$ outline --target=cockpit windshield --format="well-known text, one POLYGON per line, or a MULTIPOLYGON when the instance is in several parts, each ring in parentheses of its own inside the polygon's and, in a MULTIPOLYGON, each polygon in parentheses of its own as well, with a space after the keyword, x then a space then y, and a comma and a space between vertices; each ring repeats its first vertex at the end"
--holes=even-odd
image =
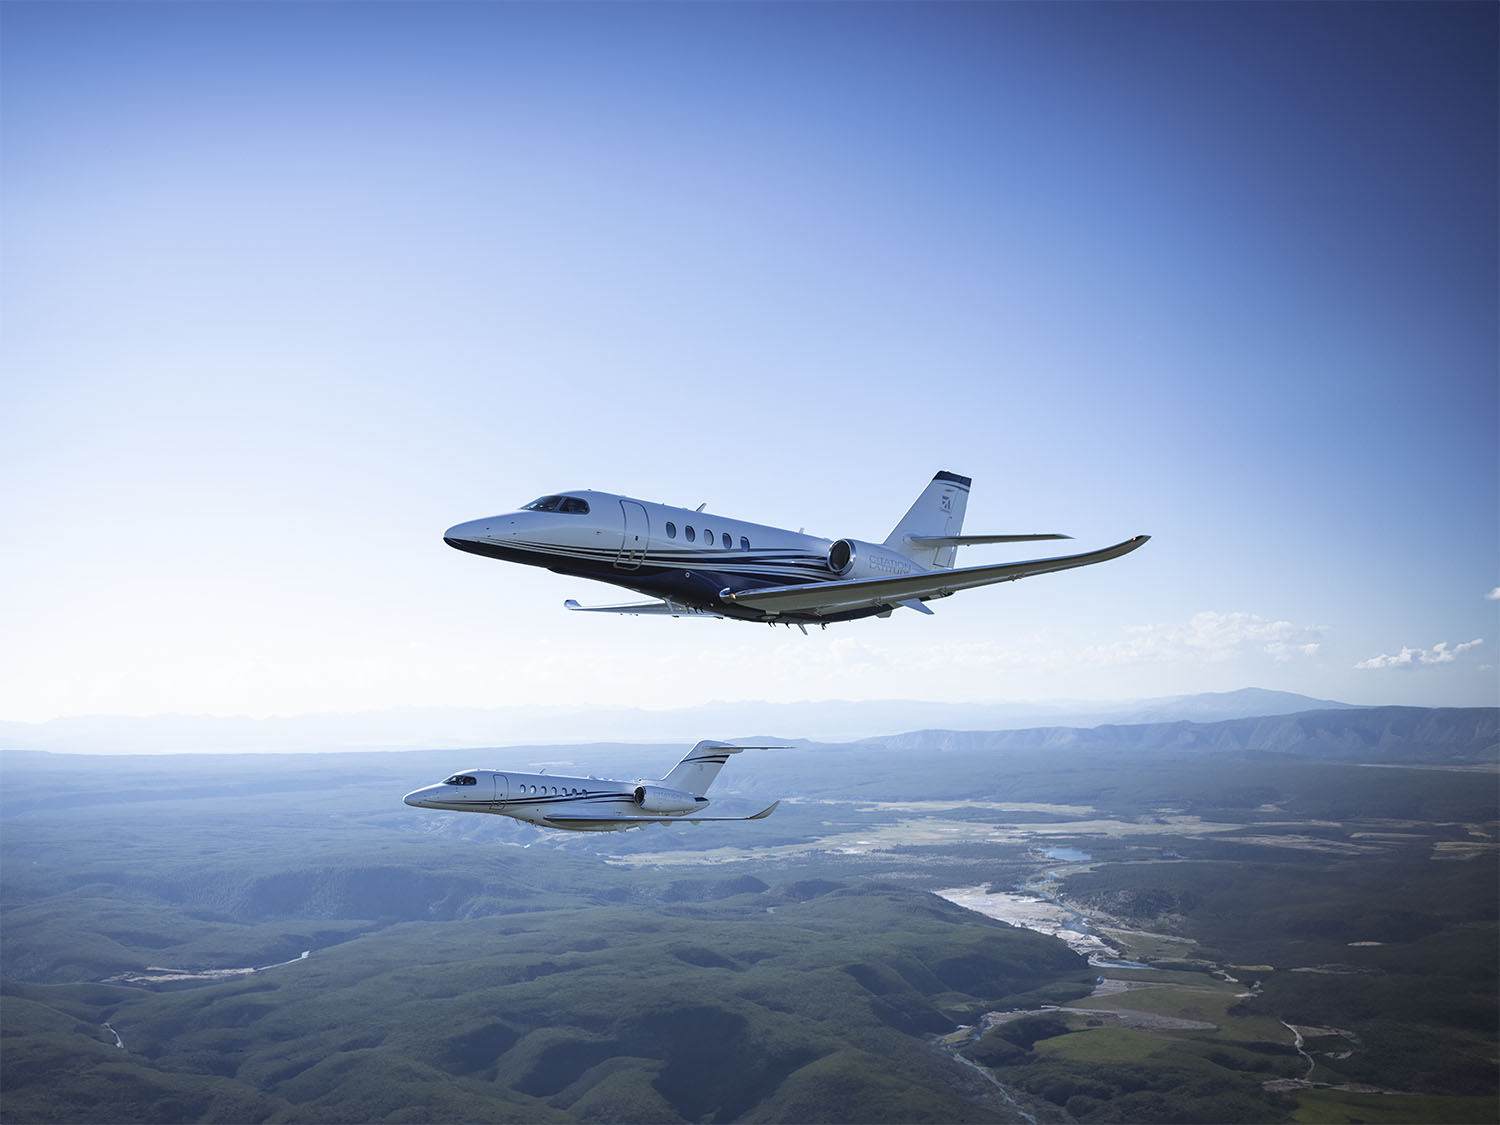
POLYGON ((477 779, 470 775, 456 774, 446 779, 442 784, 449 785, 477 785, 477 779))
POLYGON ((584 515, 589 514, 590 509, 588 503, 579 497, 560 495, 548 495, 523 506, 521 510, 532 511, 555 512, 584 515))

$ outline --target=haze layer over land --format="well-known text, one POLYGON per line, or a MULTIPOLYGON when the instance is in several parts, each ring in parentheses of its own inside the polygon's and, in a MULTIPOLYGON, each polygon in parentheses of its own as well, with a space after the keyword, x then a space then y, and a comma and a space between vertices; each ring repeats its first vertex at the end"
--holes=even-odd
POLYGON ((0 747, 86 753, 257 752, 493 746, 518 742, 550 742, 681 739, 773 732, 795 733, 798 737, 840 741, 932 726, 964 730, 1228 719, 1347 705, 1280 692, 1246 689, 1231 692, 1135 701, 956 705, 909 700, 715 703, 655 711, 604 707, 410 708, 346 715, 312 715, 269 718, 169 715, 145 717, 89 716, 32 724, 0 721, 0 747))

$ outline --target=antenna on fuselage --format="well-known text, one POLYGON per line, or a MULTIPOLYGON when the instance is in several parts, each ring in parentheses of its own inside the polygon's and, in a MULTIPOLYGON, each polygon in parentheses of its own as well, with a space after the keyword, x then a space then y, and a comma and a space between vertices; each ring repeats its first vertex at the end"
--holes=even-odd
POLYGON ((702 513, 706 506, 706 502, 702 502, 695 510, 695 512, 702 513))

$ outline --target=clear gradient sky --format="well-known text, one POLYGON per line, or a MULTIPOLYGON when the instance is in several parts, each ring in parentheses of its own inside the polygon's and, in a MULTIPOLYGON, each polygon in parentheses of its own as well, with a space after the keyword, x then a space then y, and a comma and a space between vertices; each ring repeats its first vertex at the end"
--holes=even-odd
MULTIPOLYGON (((1500 703, 1500 378, 1497 374, 1497 6, 1493 4, 914 4, 8 3, 0 6, 4 369, 0 377, 0 719, 170 712, 266 715, 418 705, 601 704, 664 708, 721 699, 1109 700, 1261 685, 1358 703, 1500 703), (1086 550, 1146 531, 1149 547, 1115 563, 955 596, 915 613, 801 633, 739 623, 566 614, 561 600, 618 601, 616 589, 457 553, 441 542, 445 527, 567 488, 599 488, 828 535, 881 539, 937 469, 973 477, 968 532, 1067 531, 1086 550)), ((968 549, 961 564, 1035 556, 1029 546, 968 549)))

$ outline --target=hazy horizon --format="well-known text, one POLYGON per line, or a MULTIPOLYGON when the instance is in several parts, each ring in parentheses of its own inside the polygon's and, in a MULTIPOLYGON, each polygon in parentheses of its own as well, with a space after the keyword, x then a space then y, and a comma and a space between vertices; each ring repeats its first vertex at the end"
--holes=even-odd
POLYGON ((1247 687, 1237 691, 1119 701, 1054 701, 1030 704, 952 704, 915 700, 857 701, 749 701, 702 704, 669 709, 531 707, 514 709, 398 707, 359 713, 331 713, 261 718, 174 714, 151 716, 77 716, 35 724, 0 721, 0 748, 80 754, 283 754, 355 751, 459 750, 518 745, 576 745, 622 743, 692 743, 704 738, 735 740, 766 737, 837 744, 927 730, 971 732, 1148 725, 1178 722, 1209 723, 1319 711, 1366 709, 1361 705, 1247 687))

